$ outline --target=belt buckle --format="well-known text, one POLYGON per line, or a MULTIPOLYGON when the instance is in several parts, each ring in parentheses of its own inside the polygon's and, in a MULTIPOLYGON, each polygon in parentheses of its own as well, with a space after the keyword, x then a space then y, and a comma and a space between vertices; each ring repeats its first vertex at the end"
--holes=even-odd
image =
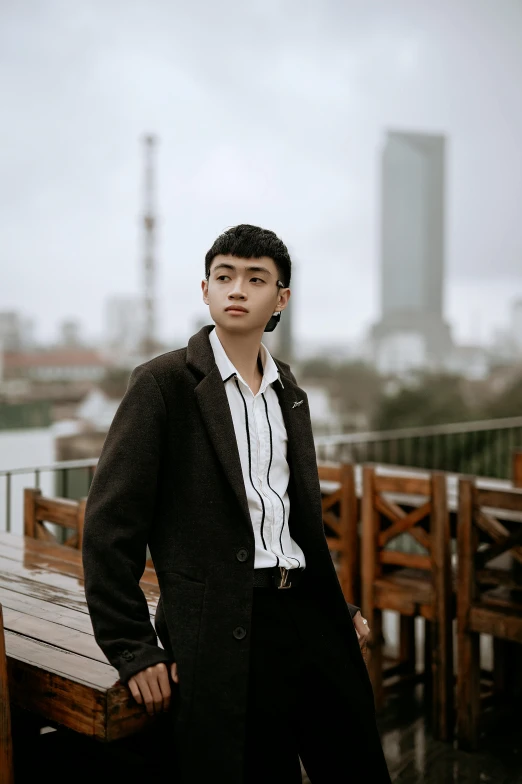
POLYGON ((289 589, 291 586, 291 582, 287 583, 289 572, 288 568, 284 567, 279 567, 280 573, 280 581, 278 586, 277 584, 277 589, 289 589))

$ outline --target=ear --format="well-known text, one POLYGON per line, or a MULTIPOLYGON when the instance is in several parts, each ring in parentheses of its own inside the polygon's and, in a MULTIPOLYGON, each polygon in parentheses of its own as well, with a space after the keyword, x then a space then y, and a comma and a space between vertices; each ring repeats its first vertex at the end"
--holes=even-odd
POLYGON ((278 303, 276 307, 276 312, 280 312, 284 310, 287 306, 291 295, 291 292, 289 288, 284 288, 286 289, 281 289, 278 298, 278 303))
POLYGON ((208 296, 208 281, 206 280, 202 280, 201 285, 202 292, 203 296, 203 300, 206 305, 209 305, 208 296))

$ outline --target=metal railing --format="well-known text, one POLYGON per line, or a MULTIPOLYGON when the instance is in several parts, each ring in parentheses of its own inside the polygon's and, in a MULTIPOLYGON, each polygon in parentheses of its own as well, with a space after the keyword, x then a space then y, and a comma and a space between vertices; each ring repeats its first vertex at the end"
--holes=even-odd
MULTIPOLYGON (((513 452, 522 446, 522 416, 513 418, 376 432, 357 433, 334 436, 322 436, 315 439, 318 459, 359 463, 373 462, 429 469, 439 469, 454 473, 464 473, 504 479, 511 479, 513 452)), ((23 487, 41 487, 43 478, 47 479, 43 491, 55 496, 77 499, 87 496, 98 459, 90 459, 59 462, 49 465, 0 471, 0 530, 10 531, 15 515, 23 520, 23 487)))
POLYGON ((511 478, 513 452, 522 446, 522 417, 510 418, 375 432, 357 433, 334 436, 322 436, 315 439, 318 459, 359 463, 372 462, 447 471, 454 473, 465 473, 504 479, 511 478))
POLYGON ((20 508, 22 503, 22 491, 24 487, 41 488, 45 484, 44 492, 63 498, 79 499, 87 495, 98 459, 90 459, 57 462, 52 464, 33 467, 18 468, 7 470, 0 470, 0 491, 4 496, 3 502, 4 514, 0 514, 0 530, 11 531, 14 512, 14 484, 16 487, 18 512, 24 513, 20 508))

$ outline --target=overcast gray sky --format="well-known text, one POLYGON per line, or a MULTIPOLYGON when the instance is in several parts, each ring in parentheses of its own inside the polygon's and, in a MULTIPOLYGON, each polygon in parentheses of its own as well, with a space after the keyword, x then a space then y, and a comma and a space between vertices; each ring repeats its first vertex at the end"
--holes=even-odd
POLYGON ((287 243, 295 261, 294 309, 298 334, 306 340, 355 338, 378 316, 378 262, 379 154, 387 128, 448 134, 447 266, 446 311, 460 340, 484 339, 493 326, 506 324, 511 300, 522 295, 522 0, 248 0, 189 0, 2 0, 0 15, 0 50, 2 111, 0 161, 2 231, 0 309, 14 308, 35 319, 38 339, 54 338, 59 319, 79 317, 89 337, 101 334, 104 302, 109 295, 138 292, 141 281, 141 135, 149 131, 159 134, 158 209, 159 216, 158 279, 159 317, 162 336, 185 339, 206 310, 199 295, 204 253, 223 228, 244 221, 274 229, 287 243))

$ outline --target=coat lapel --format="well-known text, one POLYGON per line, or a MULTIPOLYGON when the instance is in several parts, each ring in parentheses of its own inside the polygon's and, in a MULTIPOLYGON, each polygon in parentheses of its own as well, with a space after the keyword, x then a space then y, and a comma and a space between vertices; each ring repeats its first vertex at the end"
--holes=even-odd
POLYGON ((312 519, 317 519, 317 515, 321 516, 321 509, 320 492, 317 467, 317 459, 311 424, 307 395, 295 382, 289 375, 289 369, 287 365, 275 360, 280 370, 283 386, 277 381, 273 385, 278 397, 288 437, 288 452, 287 457, 291 474, 291 480, 296 492, 295 500, 300 506, 300 516, 304 514, 310 514, 312 519))
POLYGON ((216 364, 208 336, 212 326, 205 326, 189 340, 187 351, 187 363, 198 375, 202 377, 195 389, 196 399, 207 431, 216 453, 231 486, 238 500, 246 522, 252 528, 251 520, 241 467, 239 452, 229 405, 223 381, 216 364))

